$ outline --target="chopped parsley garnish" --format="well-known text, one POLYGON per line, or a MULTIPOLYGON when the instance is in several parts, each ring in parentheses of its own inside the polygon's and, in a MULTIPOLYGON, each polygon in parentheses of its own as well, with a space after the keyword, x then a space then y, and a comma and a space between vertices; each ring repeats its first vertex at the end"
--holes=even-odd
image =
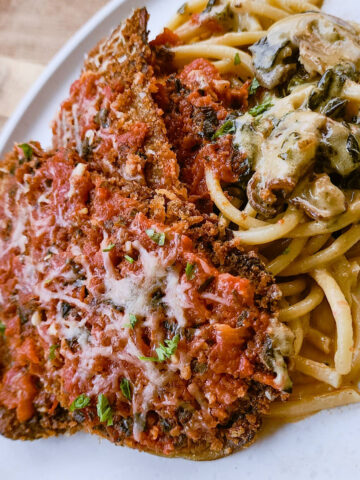
POLYGON ((194 277, 195 270, 196 266, 195 264, 192 264, 188 262, 186 265, 185 271, 187 279, 190 280, 194 277))
POLYGON ((81 394, 74 400, 70 406, 70 409, 68 409, 72 412, 77 409, 81 409, 84 408, 89 405, 90 401, 90 398, 84 394, 81 394))
POLYGON ((132 329, 133 329, 136 324, 138 320, 136 316, 137 315, 131 314, 129 314, 129 319, 130 323, 128 324, 126 324, 126 326, 132 329))
POLYGON ((165 243, 165 233, 161 232, 157 232, 153 229, 148 229, 147 228, 146 233, 149 237, 149 238, 160 246, 163 246, 165 243))
POLYGON ((226 121, 221 125, 221 126, 215 133, 213 136, 213 139, 216 139, 224 135, 229 134, 234 134, 236 130, 234 121, 230 119, 226 121))
POLYGON ((4 336, 6 328, 6 325, 1 322, 0 323, 0 335, 4 336))
POLYGON ((109 402, 106 396, 102 394, 101 393, 98 397, 97 404, 97 413, 101 423, 107 423, 107 427, 113 425, 113 415, 112 410, 109 404, 109 402))
POLYGON ((19 146, 22 150, 24 154, 25 159, 28 161, 30 161, 32 158, 33 153, 33 149, 29 144, 25 143, 21 144, 19 146))
POLYGON ((50 360, 54 360, 55 358, 55 352, 58 347, 59 349, 59 344, 53 344, 55 345, 51 345, 49 349, 49 354, 48 359, 50 360))
POLYGON ((273 106, 273 104, 270 98, 269 98, 262 103, 258 105, 257 105, 249 110, 249 114, 255 117, 265 112, 273 106))
POLYGON ((249 95, 251 95, 255 94, 257 90, 260 86, 260 84, 256 78, 254 78, 251 83, 249 89, 249 95))
POLYGON ((112 250, 115 246, 115 244, 110 244, 101 251, 106 252, 108 252, 112 250))
POLYGON ((182 4, 181 6, 177 11, 178 14, 183 15, 186 13, 188 6, 188 4, 186 3, 182 4))
POLYGON ((131 385, 129 380, 125 378, 123 378, 121 382, 120 387, 122 394, 129 400, 131 400, 131 385))
POLYGON ((235 66, 240 64, 241 62, 240 56, 239 53, 236 53, 234 57, 234 64, 235 66))
POLYGON ((142 360, 147 361, 159 362, 163 362, 171 357, 175 352, 177 348, 180 339, 179 335, 175 335, 172 339, 166 340, 165 341, 165 346, 164 344, 160 344, 155 350, 157 354, 157 358, 155 357, 143 357, 145 356, 138 357, 142 360))
POLYGON ((288 246, 287 249, 286 247, 282 253, 282 255, 286 255, 290 253, 290 249, 288 246))
POLYGON ((131 264, 135 263, 134 262, 134 259, 130 256, 126 255, 124 256, 125 260, 131 264))

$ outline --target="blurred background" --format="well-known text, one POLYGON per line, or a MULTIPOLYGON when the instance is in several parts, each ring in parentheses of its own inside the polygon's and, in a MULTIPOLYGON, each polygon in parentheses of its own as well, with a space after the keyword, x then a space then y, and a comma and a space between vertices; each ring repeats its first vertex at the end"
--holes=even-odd
POLYGON ((0 133, 8 117, 13 113, 17 105, 29 88, 37 78, 54 55, 75 32, 98 10, 106 4, 108 0, 0 0, 0 133))

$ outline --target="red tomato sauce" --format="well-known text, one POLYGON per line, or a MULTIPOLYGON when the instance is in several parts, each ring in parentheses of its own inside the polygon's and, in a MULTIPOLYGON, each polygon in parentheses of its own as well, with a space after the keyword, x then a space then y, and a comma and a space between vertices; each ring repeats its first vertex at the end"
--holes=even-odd
POLYGON ((156 98, 159 104, 164 111, 164 117, 170 141, 174 146, 180 166, 180 178, 186 185, 190 195, 189 199, 196 202, 202 199, 209 199, 204 174, 205 168, 211 168, 221 181, 229 183, 236 182, 244 167, 245 158, 233 147, 231 135, 216 133, 227 120, 235 108, 243 111, 247 109, 247 101, 249 82, 240 87, 232 86, 230 80, 223 79, 215 67, 207 60, 199 58, 189 64, 177 75, 159 82, 156 98))

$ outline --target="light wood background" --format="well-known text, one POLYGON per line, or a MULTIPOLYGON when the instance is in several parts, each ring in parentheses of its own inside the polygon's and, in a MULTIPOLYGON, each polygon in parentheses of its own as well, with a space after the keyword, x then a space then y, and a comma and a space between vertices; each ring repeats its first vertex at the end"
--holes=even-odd
POLYGON ((54 55, 75 32, 98 10, 106 4, 107 0, 0 0, 0 132, 7 119, 12 113, 21 99, 54 55))

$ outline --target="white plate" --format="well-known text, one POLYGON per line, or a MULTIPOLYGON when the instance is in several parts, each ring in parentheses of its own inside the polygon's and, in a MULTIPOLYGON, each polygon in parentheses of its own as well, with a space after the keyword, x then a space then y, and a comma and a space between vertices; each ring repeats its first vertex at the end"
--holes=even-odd
MULTIPOLYGON (((196 463, 179 459, 166 459, 115 446, 106 441, 82 433, 69 438, 61 437, 31 442, 13 442, 0 436, 0 480, 121 480, 162 480, 205 479, 290 480, 316 479, 320 480, 341 479, 351 480, 360 478, 360 406, 356 405, 323 412, 296 424, 288 424, 270 434, 262 435, 258 442, 245 451, 215 462, 196 463)), ((66 98, 69 86, 78 73, 85 53, 103 36, 131 12, 132 8, 146 4, 151 14, 150 27, 152 32, 158 32, 169 17, 184 0, 116 0, 111 2, 83 27, 54 59, 21 104, 17 111, 6 125, 0 138, 0 155, 11 148, 14 141, 40 140, 45 147, 50 144, 51 135, 49 125, 61 100, 66 98)), ((360 0, 326 0, 325 10, 348 19, 360 21, 360 0)))

